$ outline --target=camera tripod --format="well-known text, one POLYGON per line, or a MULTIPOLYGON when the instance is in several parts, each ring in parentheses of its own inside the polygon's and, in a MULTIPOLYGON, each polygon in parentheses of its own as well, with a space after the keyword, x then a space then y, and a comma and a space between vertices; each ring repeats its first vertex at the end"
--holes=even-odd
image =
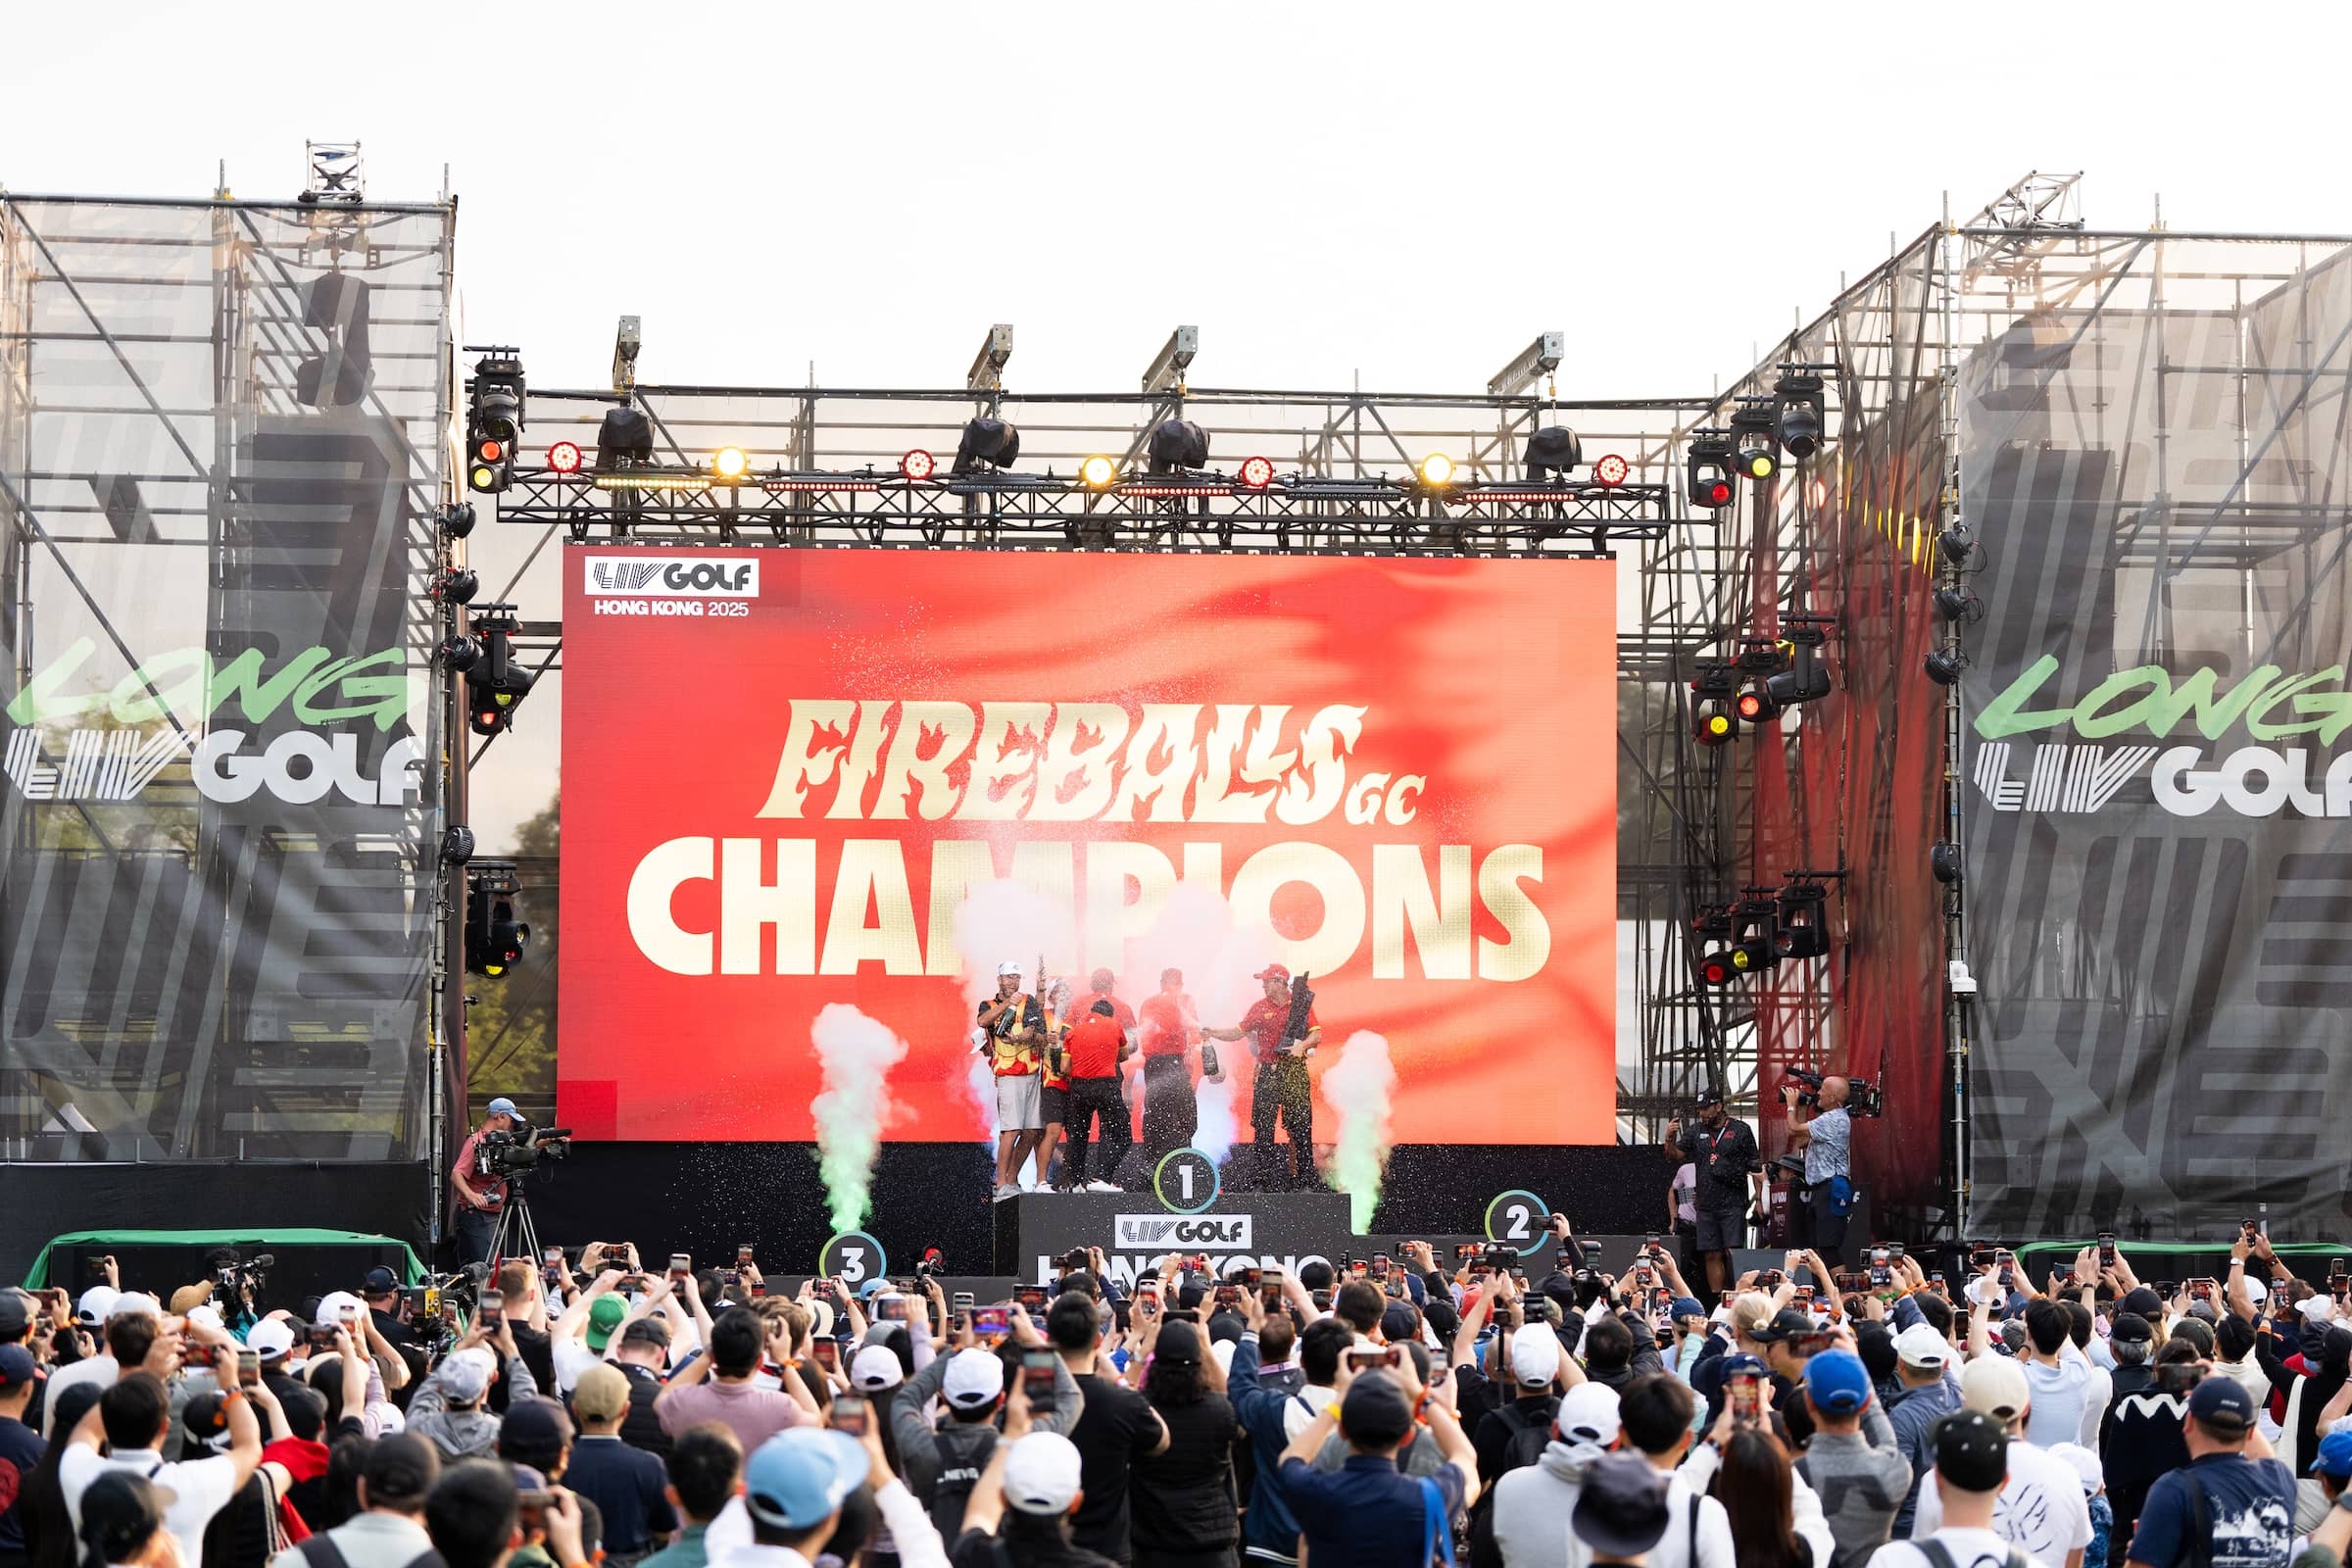
POLYGON ((542 1256, 538 1236, 519 1179, 510 1179, 511 1198, 502 1209, 492 1236, 487 1265, 494 1272, 500 1261, 510 1257, 523 1257, 537 1267, 542 1256))

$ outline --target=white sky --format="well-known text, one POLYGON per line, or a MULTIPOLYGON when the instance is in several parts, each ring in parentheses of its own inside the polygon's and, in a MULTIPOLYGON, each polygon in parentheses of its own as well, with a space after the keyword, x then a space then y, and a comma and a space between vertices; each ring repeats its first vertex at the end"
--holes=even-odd
MULTIPOLYGON (((2352 232, 2335 76, 2352 41, 2352 6, 1789 5, 1079 4, 242 5, 117 4, 18 6, 9 21, 0 177, 14 191, 203 196, 221 157, 239 196, 298 190, 304 137, 362 139, 376 199, 460 194, 459 275, 469 338, 521 343, 535 386, 603 384, 616 315, 645 317, 644 380, 777 383, 956 385, 990 321, 1016 323, 1011 384, 1028 391, 1128 388, 1175 323, 1201 327, 1195 384, 1473 391, 1540 328, 1565 328, 1564 398, 1703 394, 1747 368, 1752 352, 1941 214, 1971 213, 2031 168, 2081 170, 2093 226, 2141 226, 2158 192, 2175 229, 2352 232)), ((552 713, 512 749, 513 779, 477 776, 477 825, 497 845, 553 784, 552 713)))

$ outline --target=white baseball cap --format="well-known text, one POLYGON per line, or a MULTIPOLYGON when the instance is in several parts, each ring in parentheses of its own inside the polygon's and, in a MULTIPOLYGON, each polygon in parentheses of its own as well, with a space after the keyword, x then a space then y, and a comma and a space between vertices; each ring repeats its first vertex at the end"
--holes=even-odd
POLYGON ((1586 1382, 1571 1388, 1561 1399, 1556 1419, 1556 1429, 1563 1441, 1592 1443, 1605 1448, 1616 1441, 1620 1433, 1619 1396, 1614 1388, 1594 1382, 1586 1382))
POLYGON ((1514 1331, 1509 1345, 1509 1362, 1514 1377, 1521 1385, 1538 1386, 1548 1384, 1559 1372, 1561 1350, 1558 1337, 1547 1324, 1529 1324, 1514 1331))
POLYGON ((110 1287, 101 1284, 88 1287, 77 1300, 76 1317, 84 1326, 96 1326, 104 1323, 110 1315, 120 1293, 110 1287))
POLYGON ((904 1372, 895 1352, 885 1345, 869 1345, 858 1351, 851 1364, 851 1383, 860 1391, 875 1392, 896 1387, 904 1381, 904 1372))
POLYGON ((1017 961, 1007 960, 1000 963, 997 973, 999 978, 1010 977, 1017 978, 1022 974, 1021 966, 1017 961))
POLYGON ((1080 1493, 1082 1465, 1080 1453, 1070 1440, 1056 1433, 1032 1431, 1015 1442, 1009 1450, 1002 1479, 1004 1501, 1022 1513, 1055 1517, 1067 1511, 1080 1493))
POLYGON ((1978 1356, 1963 1367, 1961 1375, 1962 1401, 1965 1408, 1980 1411, 2002 1421, 2012 1421, 2028 1413, 2032 1395, 2026 1375, 2015 1359, 2001 1354, 1991 1353, 1978 1356))
POLYGON ((1896 1336, 1893 1342, 1899 1360, 1922 1370, 1937 1370, 1947 1365, 1952 1355, 1952 1348, 1946 1338, 1928 1323, 1918 1321, 1896 1336))
POLYGON ((322 1297, 317 1308, 314 1322, 320 1327, 343 1327, 342 1309, 347 1306, 355 1309, 355 1317, 364 1321, 368 1310, 358 1297, 347 1292, 333 1291, 322 1297))
MULTIPOLYGON (((1004 1363, 994 1354, 984 1349, 968 1348, 956 1352, 950 1360, 945 1377, 944 1396, 950 1404, 969 1409, 992 1401, 1005 1391, 1004 1363)), ((884 1349, 896 1370, 896 1354, 884 1349)), ((861 1352, 857 1361, 862 1361, 866 1352, 861 1352)))
POLYGON ((284 1357, 290 1350, 294 1343, 294 1335, 288 1324, 282 1319, 270 1318, 255 1324, 246 1335, 246 1347, 255 1351, 264 1360, 284 1357))

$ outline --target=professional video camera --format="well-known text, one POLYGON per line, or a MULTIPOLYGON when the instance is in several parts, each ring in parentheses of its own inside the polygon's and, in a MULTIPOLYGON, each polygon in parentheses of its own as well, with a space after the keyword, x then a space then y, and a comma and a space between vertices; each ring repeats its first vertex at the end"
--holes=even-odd
POLYGON ((510 1131, 484 1133, 475 1148, 474 1173, 484 1179, 501 1179, 524 1173, 545 1162, 567 1158, 572 1130, 565 1128, 532 1129, 521 1135, 510 1131))
POLYGON ((925 1250, 915 1268, 915 1277, 919 1280, 936 1277, 943 1278, 949 1273, 940 1248, 934 1247, 925 1250))
MULTIPOLYGON (((1854 1117, 1874 1117, 1883 1114, 1883 1093, 1879 1086, 1867 1079, 1852 1077, 1847 1079, 1848 1094, 1844 1108, 1854 1117)), ((1797 1102, 1801 1107, 1818 1107, 1820 1092, 1825 1078, 1824 1073, 1793 1067, 1784 1067, 1782 1075, 1783 1083, 1795 1082, 1805 1090, 1798 1096, 1797 1102)))

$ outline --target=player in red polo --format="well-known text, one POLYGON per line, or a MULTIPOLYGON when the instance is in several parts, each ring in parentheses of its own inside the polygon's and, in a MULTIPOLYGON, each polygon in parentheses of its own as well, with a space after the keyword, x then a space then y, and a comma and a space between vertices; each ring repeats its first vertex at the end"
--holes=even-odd
POLYGON ((1170 967, 1162 972, 1159 991, 1146 1000, 1139 1010, 1137 1026, 1142 1060, 1144 1167, 1152 1170, 1167 1152, 1190 1145, 1198 1127, 1198 1104, 1188 1057, 1201 1034, 1193 999, 1184 992, 1183 972, 1170 967))
POLYGON ((1255 974, 1266 994, 1251 1005, 1236 1029, 1201 1028, 1202 1037, 1238 1042, 1248 1039, 1256 1062, 1251 1120, 1261 1169, 1271 1172, 1276 1185, 1290 1191, 1319 1181, 1313 1149, 1312 1087, 1305 1061, 1321 1041, 1322 1029, 1309 1006, 1303 1032, 1295 1038, 1287 1032, 1292 1009, 1291 977, 1284 965, 1274 964, 1255 974), (1289 1142, 1290 1160, 1277 1158, 1274 1138, 1278 1117, 1289 1142))

